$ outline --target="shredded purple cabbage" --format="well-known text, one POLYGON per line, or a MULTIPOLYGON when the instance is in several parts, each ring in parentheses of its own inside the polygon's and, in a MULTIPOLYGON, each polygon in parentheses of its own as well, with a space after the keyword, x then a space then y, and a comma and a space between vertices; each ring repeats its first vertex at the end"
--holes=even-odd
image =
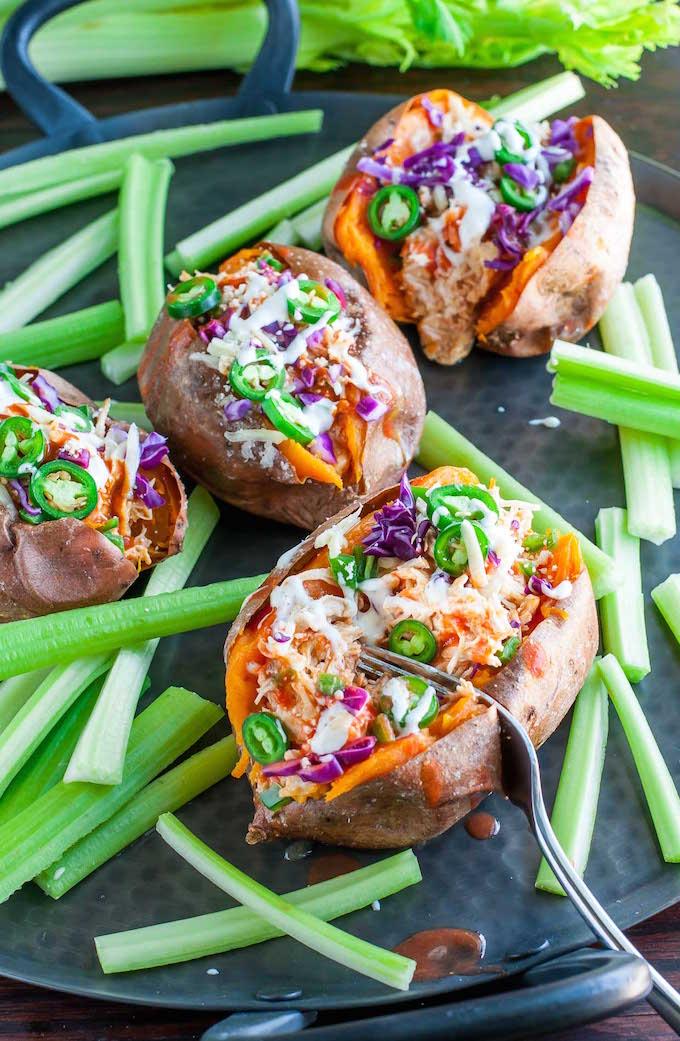
POLYGON ((422 101, 422 106, 425 110, 432 126, 436 128, 440 128, 443 126, 444 116, 444 111, 431 101, 427 96, 423 96, 422 101))
POLYGON ((583 189, 591 184, 594 176, 594 169, 590 165, 581 170, 573 180, 567 184, 563 190, 555 197, 547 202, 547 208, 554 212, 566 211, 574 199, 583 189))
POLYGON ((357 164, 357 168, 360 172, 365 173, 387 183, 393 183, 393 175, 395 171, 384 162, 379 162, 370 157, 366 156, 360 159, 357 164))
POLYGON ((431 524, 427 518, 420 519, 417 513, 414 498, 407 476, 405 474, 401 480, 398 498, 375 514, 373 528, 363 541, 366 554, 378 557, 396 557, 402 560, 411 560, 422 553, 424 537, 431 524))
POLYGON ((147 479, 142 473, 138 472, 135 483, 134 489, 136 497, 142 501, 148 508, 154 509, 164 505, 166 501, 153 487, 147 479))
POLYGON ((376 746, 377 740, 373 735, 367 735, 354 741, 338 751, 335 755, 341 766, 345 768, 365 760, 372 754, 376 746))
POLYGON ((503 168, 505 174, 509 175, 518 185, 524 189, 531 191, 538 187, 540 183, 540 177, 537 170, 527 165, 519 163, 507 163, 503 168))
POLYGON ((325 462, 331 465, 337 464, 337 458, 334 451, 332 439, 328 431, 320 434, 311 442, 310 447, 314 453, 320 457, 325 462))
POLYGON ((140 445, 140 453, 139 468, 146 470, 150 470, 156 468, 168 456, 167 438, 153 431, 144 438, 140 445))
POLYGON ((228 403, 224 408, 224 414, 227 421, 232 422, 241 421, 250 410, 252 406, 252 402, 247 399, 239 399, 228 403))
POLYGON ((37 395, 48 412, 55 413, 56 409, 62 402, 55 387, 39 372, 31 382, 31 388, 37 395))
POLYGON ((319 393, 303 391, 297 395, 303 405, 308 406, 315 404, 322 399, 323 395, 319 394, 319 393))
POLYGON ((338 281, 332 278, 326 278, 324 281, 325 286, 332 292, 333 292, 338 299, 342 308, 346 310, 348 302, 344 289, 338 282, 338 281))
POLYGON ((333 755, 329 755, 322 758, 320 762, 301 770, 299 775, 302 780, 313 783, 322 784, 329 783, 341 776, 344 771, 337 758, 333 755))
POLYGON ((86 448, 82 448, 76 451, 70 451, 62 448, 58 453, 57 458, 72 462, 86 469, 88 467, 90 459, 90 453, 86 448))
POLYGON ((364 688, 356 686, 347 686, 342 695, 342 704, 350 713, 355 714, 359 713, 365 706, 369 698, 368 692, 364 688))
POLYGON ((22 483, 16 479, 11 479, 9 482, 10 486, 16 491, 21 506, 25 512, 32 516, 40 516, 41 510, 30 502, 26 489, 22 483))
POLYGON ((364 395, 359 401, 356 406, 356 411, 360 418, 368 422, 372 422, 377 420, 383 416, 387 411, 388 405, 375 397, 370 395, 364 395))
POLYGON ((558 146, 568 150, 572 156, 578 151, 578 144, 574 132, 574 127, 577 122, 577 118, 573 116, 566 120, 558 119, 553 120, 551 124, 550 145, 558 146))

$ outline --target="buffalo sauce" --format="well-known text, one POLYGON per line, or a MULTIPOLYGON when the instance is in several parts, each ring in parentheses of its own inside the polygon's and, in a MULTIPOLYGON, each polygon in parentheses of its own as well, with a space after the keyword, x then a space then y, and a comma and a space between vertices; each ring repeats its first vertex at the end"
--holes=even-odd
POLYGON ((469 930, 457 928, 439 928, 418 932, 407 938, 394 948, 395 952, 416 962, 414 981, 431 981, 454 975, 474 975, 480 971, 480 964, 484 956, 486 945, 485 938, 479 933, 469 930))
POLYGON ((547 654, 541 644, 535 642, 527 641, 523 647, 523 658, 530 673, 534 677, 539 678, 544 675, 548 664, 548 659, 547 654))
POLYGON ((477 840, 487 840, 497 835, 500 830, 500 822, 492 814, 485 812, 478 812, 470 814, 466 819, 464 825, 468 834, 473 838, 477 840))
POLYGON ((441 766, 435 761, 431 761, 425 760, 421 766, 420 775, 421 784, 425 798, 429 806, 434 808, 442 802, 444 794, 444 775, 441 766))

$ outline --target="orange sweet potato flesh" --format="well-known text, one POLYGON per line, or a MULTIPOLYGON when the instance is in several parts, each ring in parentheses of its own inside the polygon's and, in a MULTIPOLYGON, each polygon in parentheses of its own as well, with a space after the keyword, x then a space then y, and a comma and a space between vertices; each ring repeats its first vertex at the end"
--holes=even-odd
POLYGON ((557 565, 553 580, 553 585, 557 585, 561 582, 566 580, 574 582, 582 572, 584 565, 581 548, 578 540, 572 532, 561 536, 553 550, 553 562, 557 565))
POLYGON ((325 800, 331 801, 358 786, 388 773, 407 762, 424 750, 433 741, 426 733, 420 732, 380 746, 376 750, 369 758, 348 768, 343 775, 333 782, 325 800))
POLYGON ((298 478, 302 481, 309 479, 322 483, 335 485, 339 489, 343 489, 343 483, 341 477, 333 467, 316 456, 298 442, 289 439, 279 444, 279 450, 292 466, 298 478))

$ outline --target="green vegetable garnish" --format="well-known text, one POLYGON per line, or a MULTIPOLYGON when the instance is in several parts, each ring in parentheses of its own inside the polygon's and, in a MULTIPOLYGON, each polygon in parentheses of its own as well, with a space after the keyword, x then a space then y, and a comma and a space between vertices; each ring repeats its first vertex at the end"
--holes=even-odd
POLYGON ((82 519, 87 516, 95 509, 98 499, 97 485, 91 475, 82 467, 68 460, 55 460, 45 464, 33 474, 30 483, 30 496, 48 517, 55 519, 67 517, 82 519))
POLYGON ((39 427, 26 417, 20 416, 13 416, 4 420, 0 424, 0 475, 9 478, 16 478, 26 466, 30 470, 32 464, 39 464, 44 455, 46 444, 44 435, 39 427))
POLYGON ((280 761, 288 747, 288 738, 279 719, 270 713, 261 712, 248 715, 242 724, 243 741, 248 752, 253 760, 262 764, 270 764, 280 761))
POLYGON ((430 663, 437 653, 437 644, 435 636, 426 625, 414 619, 403 619, 391 631, 388 642, 388 646, 391 651, 424 663, 430 663))
POLYGON ((395 184, 380 188, 371 199, 367 212, 369 224, 377 237, 390 241, 396 241, 404 238, 420 224, 420 202, 417 194, 412 188, 405 185, 395 184))

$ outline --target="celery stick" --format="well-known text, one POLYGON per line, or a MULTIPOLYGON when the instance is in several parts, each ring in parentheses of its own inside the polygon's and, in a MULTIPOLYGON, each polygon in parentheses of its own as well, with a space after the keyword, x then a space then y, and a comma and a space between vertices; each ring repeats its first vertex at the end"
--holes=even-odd
POLYGON ((328 203, 328 197, 324 195, 322 199, 308 207, 292 218, 291 222, 302 245, 309 249, 317 251, 321 249, 322 243, 322 226, 323 216, 328 203))
POLYGON ((177 245, 174 252, 166 257, 166 265, 174 275, 179 275, 183 269, 191 271, 198 268, 205 269, 212 263, 265 232, 271 226, 284 218, 291 216, 330 193, 354 147, 352 144, 248 202, 182 240, 177 245))
MULTIPOLYGON (((582 878, 587 865, 595 822, 608 733, 608 697, 596 662, 576 700, 570 728, 569 737, 551 817, 551 822, 556 835, 571 864, 582 878)), ((543 858, 535 883, 536 888, 559 895, 565 895, 552 870, 543 858)))
POLYGON ((142 788, 210 729, 223 714, 217 706, 182 688, 170 687, 138 716, 133 725, 123 782, 119 785, 105 787, 87 784, 66 785, 61 781, 17 816, 0 827, 0 904, 25 883, 47 868, 69 848, 113 815, 142 788))
POLYGON ((285 218, 263 235, 264 239, 273 243, 281 245, 297 245, 300 241, 292 221, 287 218, 285 218))
POLYGON ((109 416, 113 419, 129 424, 135 423, 140 428, 149 432, 153 429, 151 422, 146 414, 143 403, 137 402, 128 402, 112 401, 109 410, 109 416))
POLYGON ((589 571, 595 595, 599 598, 616 587, 620 579, 614 561, 603 552, 555 511, 484 454, 462 435, 435 413, 431 411, 427 413, 417 460, 420 465, 428 469, 446 465, 467 466, 485 483, 494 477, 504 497, 528 500, 539 507, 533 517, 533 529, 541 533, 549 529, 575 533, 579 541, 584 559, 589 571))
POLYGON ((106 352, 101 358, 100 364, 103 374, 117 386, 122 384, 135 375, 139 366, 144 350, 146 338, 124 342, 106 352))
POLYGON ((324 114, 319 110, 307 110, 280 114, 260 116, 166 129, 69 150, 58 155, 43 157, 0 171, 0 199, 12 194, 21 193, 87 176, 122 169, 129 156, 136 152, 150 159, 178 157, 229 146, 293 135, 319 132, 324 114))
MULTIPOLYGON (((635 295, 646 330, 653 362, 656 367, 672 374, 678 373, 678 362, 667 315, 660 286, 653 274, 648 274, 637 281, 634 286, 635 295)), ((673 486, 680 489, 680 441, 669 441, 668 446, 673 486)))
POLYGON ((508 115, 527 122, 539 122, 562 109, 575 104, 585 96, 585 91, 579 78, 572 72, 562 72, 518 91, 489 106, 489 111, 497 118, 508 115))
POLYGON ((61 780, 79 736, 95 703, 104 681, 103 676, 96 679, 75 702, 47 736, 12 781, 0 800, 0 825, 15 816, 61 780))
POLYGON ((246 598, 265 580, 266 574, 254 577, 215 583, 154 596, 132 598, 117 602, 75 609, 37 618, 10 622, 0 626, 0 680, 34 669, 59 662, 70 662, 82 655, 83 647, 96 646, 103 654, 147 640, 232 621, 246 598))
POLYGON ((596 537, 598 546, 614 560, 622 577, 621 584, 612 592, 601 598, 599 606, 604 652, 614 654, 620 663, 628 679, 632 682, 639 682, 651 669, 646 631, 641 576, 639 539, 628 531, 626 510, 615 507, 600 509, 595 522, 596 537))
MULTIPOLYGON (((238 907, 178 921, 96 937, 95 943, 102 970, 108 974, 179 963, 244 947, 283 935, 281 931, 253 914, 248 908, 238 907)), ((406 850, 381 861, 340 876, 285 894, 283 899, 325 921, 337 918, 370 905, 422 880, 419 864, 412 850, 406 850)))
POLYGON ((113 816, 75 844, 35 879, 44 892, 54 899, 58 899, 80 882, 154 826, 162 813, 176 810, 229 775, 235 766, 238 756, 234 736, 229 736, 198 752, 145 787, 113 816))
POLYGON ((19 365, 31 365, 54 369, 95 359, 120 342, 123 335, 123 312, 119 301, 113 300, 66 315, 31 324, 23 328, 0 334, 0 360, 7 360, 19 365))
POLYGON ((3 792, 41 742, 90 683, 108 669, 110 662, 109 654, 102 653, 64 665, 59 665, 50 672, 0 735, 0 796, 3 792))
POLYGON ((172 814, 166 813, 159 818, 157 829, 162 838, 181 856, 204 876, 247 908, 286 934, 291 936, 320 954, 396 989, 407 991, 416 967, 415 962, 391 951, 382 949, 345 933, 297 906, 284 900, 222 858, 194 835, 172 814))
MULTIPOLYGON (((140 646, 124 648, 118 652, 93 713, 84 729, 64 777, 65 782, 86 781, 102 784, 118 784, 122 779, 127 745, 133 718, 143 682, 159 643, 157 638, 140 646)), ((143 596, 153 596, 183 588, 219 519, 219 510, 210 496, 203 488, 197 487, 190 497, 188 505, 188 525, 182 551, 155 566, 143 596)))
MULTIPOLYGON (((621 426, 619 432, 626 496, 628 529, 630 533, 659 545, 673 537, 676 531, 676 526, 668 442, 660 436, 633 430, 626 426, 621 426)), ((620 284, 598 324, 606 353, 643 365, 652 365, 651 352, 643 322, 631 284, 620 284)))
POLYGON ((665 862, 680 863, 680 796, 636 696, 624 674, 620 664, 613 655, 608 654, 599 662, 599 669, 621 722, 641 781, 665 862))
POLYGON ((13 196, 0 203, 0 229, 27 219, 86 199, 108 193, 116 189, 121 184, 122 174, 120 170, 115 169, 99 174, 81 178, 13 196))
POLYGON ((558 374, 554 379, 550 402, 557 406, 602 420, 618 426, 626 426, 635 430, 680 439, 680 386, 677 401, 645 392, 633 392, 614 386, 608 387, 598 382, 590 382, 590 377, 580 378, 558 374))
POLYGON ((676 404, 680 401, 680 376, 662 371, 648 364, 640 364, 625 358, 618 358, 590 348, 555 340, 547 366, 548 371, 573 382, 582 381, 592 383, 597 393, 605 389, 649 396, 660 401, 670 401, 676 404))
POLYGON ((118 211, 113 210, 94 221, 43 255, 0 291, 0 332, 15 329, 29 322, 38 314, 45 310, 65 293, 113 255, 117 249, 118 233, 118 211))
POLYGON ((668 578, 653 589, 651 593, 652 598, 671 630, 676 639, 680 644, 680 574, 671 574, 668 578))
POLYGON ((47 675, 49 670, 45 668, 15 676, 0 683, 0 734, 32 695, 47 675))
POLYGON ((150 160, 135 152, 127 161, 120 194, 120 240, 118 256, 118 266, 121 300, 125 315, 125 341, 146 340, 163 303, 163 247, 166 203, 169 182, 175 167, 168 159, 150 160))

